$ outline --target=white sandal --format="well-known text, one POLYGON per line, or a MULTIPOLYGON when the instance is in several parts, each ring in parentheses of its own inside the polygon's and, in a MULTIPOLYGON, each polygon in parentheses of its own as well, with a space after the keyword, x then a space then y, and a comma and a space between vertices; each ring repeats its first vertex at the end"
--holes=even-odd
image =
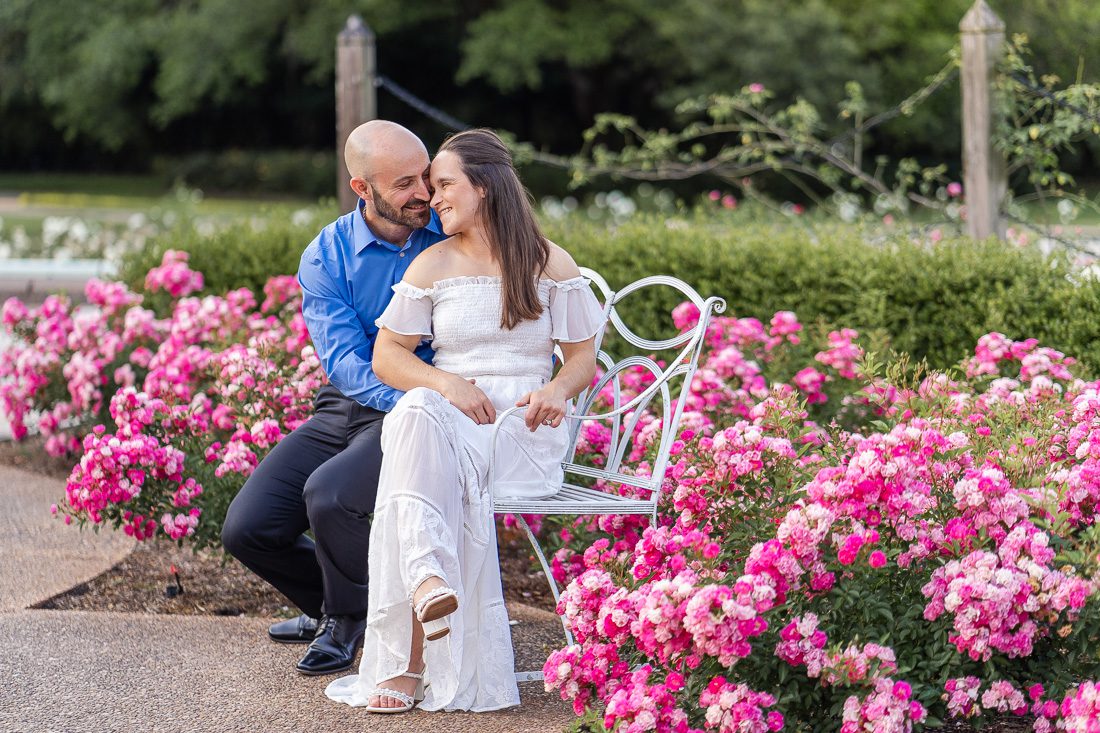
POLYGON ((440 586, 427 592, 416 604, 414 611, 423 628, 426 640, 434 641, 445 637, 450 631, 447 617, 457 610, 459 603, 457 591, 447 586, 440 586))
POLYGON ((386 688, 375 688, 367 692, 368 698, 373 696, 388 697, 399 701, 404 705, 400 707, 376 707, 368 705, 364 708, 367 712, 384 714, 408 712, 415 708, 416 704, 424 699, 425 693, 425 686, 423 674, 406 672, 398 676, 416 679, 418 683, 413 695, 411 696, 399 691, 386 688))

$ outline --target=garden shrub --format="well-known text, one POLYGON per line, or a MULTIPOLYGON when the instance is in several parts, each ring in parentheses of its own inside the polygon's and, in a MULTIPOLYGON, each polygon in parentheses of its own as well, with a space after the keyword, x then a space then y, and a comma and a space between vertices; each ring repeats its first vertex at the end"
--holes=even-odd
MULTIPOLYGON (((1096 685, 1099 606, 1096 548, 1100 493, 1100 383, 1074 379, 1075 361, 1032 340, 1014 341, 997 332, 983 335, 953 381, 938 373, 909 380, 900 365, 876 370, 863 357, 855 331, 837 332, 787 384, 774 380, 773 366, 784 353, 807 355, 801 327, 789 314, 777 313, 768 326, 752 319, 719 318, 708 331, 708 342, 673 449, 656 524, 640 517, 526 517, 558 548, 550 569, 564 589, 558 606, 577 642, 551 653, 543 670, 547 684, 573 703, 584 731, 824 731, 894 733, 941 726, 949 717, 978 729, 996 715, 1034 716, 1038 732, 1093 730, 1100 718, 1096 685), (820 408, 838 402, 840 423, 826 424, 820 408)), ((645 473, 653 457, 653 423, 644 418, 631 436, 628 468, 645 473)), ((596 421, 583 425, 579 460, 599 466, 612 435, 596 421)), ((693 324, 693 309, 681 306, 675 315, 681 327, 693 324)), ((642 374, 621 398, 627 400, 651 381, 642 374)))
POLYGON ((254 467, 277 441, 309 417, 315 392, 324 382, 324 373, 311 345, 301 312, 301 294, 295 277, 270 278, 257 297, 247 287, 202 297, 194 295, 204 287, 203 274, 188 267, 188 253, 169 250, 143 280, 144 295, 130 291, 123 283, 90 280, 85 287, 87 305, 77 310, 66 296, 51 295, 38 307, 29 308, 16 298, 6 300, 0 316, 15 345, 0 352, 0 404, 18 441, 31 427, 46 438, 45 450, 52 455, 84 454, 68 479, 62 515, 95 525, 109 524, 140 540, 162 533, 174 539, 190 538, 196 548, 220 544, 220 532, 228 505, 254 467), (145 301, 157 300, 165 304, 162 318, 145 301))

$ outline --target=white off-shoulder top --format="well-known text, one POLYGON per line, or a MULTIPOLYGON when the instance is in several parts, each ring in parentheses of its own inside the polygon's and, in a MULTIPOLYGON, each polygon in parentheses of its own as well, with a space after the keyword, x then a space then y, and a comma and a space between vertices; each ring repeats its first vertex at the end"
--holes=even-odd
POLYGON ((403 281, 393 286, 394 296, 389 305, 376 321, 376 325, 403 335, 419 335, 430 341, 435 352, 434 365, 443 370, 466 377, 491 376, 538 378, 544 382, 551 377, 553 342, 575 343, 589 339, 604 326, 604 313, 586 278, 578 277, 563 281, 539 279, 538 294, 543 310, 539 318, 521 322, 509 331, 501 328, 501 278, 497 276, 459 276, 436 281, 430 288, 419 288, 403 281))

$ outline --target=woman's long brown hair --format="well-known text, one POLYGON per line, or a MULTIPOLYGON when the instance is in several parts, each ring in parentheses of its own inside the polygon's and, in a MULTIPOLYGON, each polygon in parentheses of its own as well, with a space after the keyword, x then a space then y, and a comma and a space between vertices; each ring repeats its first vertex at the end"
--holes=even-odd
POLYGON ((479 221, 486 235, 491 254, 500 263, 502 278, 501 328, 510 329, 523 320, 537 319, 543 310, 538 298, 537 281, 549 261, 550 248, 533 214, 530 194, 519 180, 508 149, 495 133, 487 129, 473 129, 455 134, 442 144, 438 152, 448 151, 458 157, 463 171, 473 185, 485 193, 478 210, 479 221))

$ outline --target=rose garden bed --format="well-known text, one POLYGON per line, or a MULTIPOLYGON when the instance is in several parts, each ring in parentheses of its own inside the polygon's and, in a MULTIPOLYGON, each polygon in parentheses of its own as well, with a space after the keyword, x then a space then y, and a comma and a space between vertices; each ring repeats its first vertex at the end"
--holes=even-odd
MULTIPOLYGON (((572 701, 584 727, 620 731, 754 731, 783 730, 901 731, 952 724, 980 726, 1009 714, 1040 731, 1087 731, 1100 724, 1098 558, 1100 547, 1100 383, 1081 379, 1076 361, 1035 341, 991 333, 978 340, 973 356, 946 373, 931 373, 899 357, 867 355, 853 329, 809 329, 784 310, 765 323, 752 318, 719 317, 708 332, 702 367, 692 382, 655 526, 631 517, 529 518, 555 550, 552 571, 565 590, 561 603, 578 643, 551 653, 544 669, 548 685, 572 701)), ((142 541, 165 536, 200 548, 214 545, 232 492, 272 445, 308 416, 309 399, 323 378, 305 333, 292 278, 272 279, 260 305, 249 290, 190 298, 203 282, 181 253, 170 252, 148 275, 144 297, 117 283, 90 283, 86 311, 55 298, 32 310, 9 300, 3 322, 24 345, 0 355, 0 396, 18 437, 31 419, 51 454, 79 456, 56 512, 64 520, 114 526, 142 541)), ((649 472, 660 417, 645 412, 622 433, 598 422, 583 425, 578 457, 598 466, 621 446, 628 471, 649 472)), ((640 370, 617 385, 627 396, 644 389, 651 377, 640 370)), ((214 589, 202 612, 238 611, 214 589)), ((687 303, 673 313, 680 327, 693 325, 698 313, 687 303)), ((168 584, 163 554, 155 563, 152 593, 168 584)), ((180 557, 185 588, 194 569, 180 557)))
MULTIPOLYGON (((240 615, 275 618, 292 616, 295 612, 276 591, 233 559, 213 550, 195 551, 171 541, 163 540, 139 544, 131 555, 104 573, 36 605, 38 609, 148 613, 217 615, 240 615), (184 594, 169 595, 167 589, 176 585, 169 571, 174 565, 179 571, 184 594)), ((526 542, 505 532, 501 535, 500 550, 503 580, 506 600, 552 609, 551 596, 541 571, 534 569, 526 542)), ((0 463, 64 480, 71 471, 71 461, 45 453, 41 439, 30 437, 22 443, 0 442, 0 463)), ((1017 733, 1031 728, 1027 718, 999 717, 983 727, 983 733, 1017 733)), ((942 728, 946 732, 971 730, 965 722, 950 722, 942 728)))

